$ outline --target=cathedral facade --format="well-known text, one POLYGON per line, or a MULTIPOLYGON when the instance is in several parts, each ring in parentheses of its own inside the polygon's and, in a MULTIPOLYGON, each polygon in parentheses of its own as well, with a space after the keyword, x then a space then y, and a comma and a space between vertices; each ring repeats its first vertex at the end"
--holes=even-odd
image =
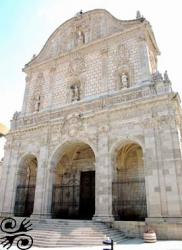
POLYGON ((182 225, 182 181, 181 112, 179 95, 173 91, 167 72, 161 75, 157 69, 157 57, 160 53, 151 26, 147 20, 138 14, 136 19, 124 21, 118 20, 105 10, 98 9, 78 14, 58 27, 49 38, 39 54, 26 64, 23 70, 26 74, 26 84, 24 98, 21 112, 16 112, 11 122, 11 129, 6 137, 5 154, 1 173, 0 216, 20 216, 36 218, 79 219, 91 219, 110 223, 122 222, 125 226, 129 221, 139 223, 146 222, 152 225, 162 234, 163 229, 167 228, 166 237, 171 233, 175 238, 180 238, 179 229, 182 225))

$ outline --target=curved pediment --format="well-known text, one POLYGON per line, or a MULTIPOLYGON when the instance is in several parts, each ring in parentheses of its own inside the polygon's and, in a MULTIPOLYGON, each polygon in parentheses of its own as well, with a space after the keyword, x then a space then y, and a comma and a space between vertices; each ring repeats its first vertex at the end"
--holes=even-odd
POLYGON ((123 31, 132 27, 137 24, 141 23, 142 18, 137 19, 128 21, 122 21, 117 19, 111 15, 108 11, 100 9, 96 9, 88 12, 79 14, 72 18, 67 21, 58 27, 49 38, 44 46, 40 52, 36 57, 34 56, 32 60, 26 65, 26 67, 32 65, 46 61, 50 59, 55 58, 59 56, 76 48, 113 34, 120 31, 123 31))

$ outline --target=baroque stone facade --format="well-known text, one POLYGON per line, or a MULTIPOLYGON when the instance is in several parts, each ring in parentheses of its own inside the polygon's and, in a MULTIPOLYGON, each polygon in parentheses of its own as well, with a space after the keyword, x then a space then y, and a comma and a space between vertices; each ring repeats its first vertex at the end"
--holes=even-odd
POLYGON ((49 38, 39 54, 33 57, 31 61, 25 65, 24 70, 26 74, 26 85, 22 110, 15 113, 11 122, 11 129, 7 136, 7 140, 1 178, 0 209, 1 216, 14 215, 20 215, 37 217, 76 218, 91 218, 102 221, 125 220, 145 220, 149 223, 176 223, 182 222, 182 181, 181 112, 179 95, 172 90, 171 85, 167 72, 162 76, 157 69, 157 57, 160 53, 150 24, 146 19, 140 16, 133 20, 125 21, 118 20, 105 10, 93 10, 85 13, 81 13, 62 24, 49 38))

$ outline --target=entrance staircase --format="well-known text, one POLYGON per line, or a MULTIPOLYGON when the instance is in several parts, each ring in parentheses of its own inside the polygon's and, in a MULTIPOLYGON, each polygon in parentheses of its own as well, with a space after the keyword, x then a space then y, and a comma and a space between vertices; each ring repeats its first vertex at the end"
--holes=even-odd
MULTIPOLYGON (((103 240, 107 239, 107 237, 112 238, 115 244, 119 244, 128 239, 127 238, 124 233, 117 230, 111 228, 107 225, 103 223, 99 222, 94 222, 90 220, 68 220, 48 219, 44 219, 36 220, 32 219, 31 222, 33 225, 33 230, 25 233, 32 236, 33 240, 33 246, 42 247, 50 247, 48 248, 56 247, 60 247, 83 246, 101 246, 103 240)), ((23 218, 16 218, 17 223, 20 224, 23 218)), ((0 238, 4 235, 0 232, 0 238)))

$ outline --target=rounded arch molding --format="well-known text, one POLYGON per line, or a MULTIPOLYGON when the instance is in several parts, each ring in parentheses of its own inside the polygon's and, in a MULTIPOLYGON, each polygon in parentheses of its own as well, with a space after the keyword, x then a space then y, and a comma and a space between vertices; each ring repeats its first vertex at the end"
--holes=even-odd
POLYGON ((111 163, 114 164, 118 153, 122 147, 126 145, 131 143, 135 143, 139 145, 142 149, 143 154, 144 156, 145 150, 144 138, 132 137, 121 137, 119 138, 111 144, 109 152, 111 163))
POLYGON ((97 154, 96 145, 88 139, 84 138, 83 139, 79 138, 70 138, 72 139, 67 139, 63 141, 58 145, 57 145, 51 153, 48 162, 48 170, 53 170, 56 166, 56 165, 65 152, 65 150, 69 148, 69 146, 71 146, 76 145, 80 143, 81 144, 85 144, 89 146, 92 150, 94 154, 96 160, 97 158, 97 154))
POLYGON ((17 162, 17 173, 19 169, 20 171, 21 164, 25 161, 27 160, 25 159, 36 158, 37 162, 37 166, 38 164, 39 158, 39 154, 36 153, 38 152, 30 151, 26 151, 28 152, 24 152, 19 155, 17 162))

